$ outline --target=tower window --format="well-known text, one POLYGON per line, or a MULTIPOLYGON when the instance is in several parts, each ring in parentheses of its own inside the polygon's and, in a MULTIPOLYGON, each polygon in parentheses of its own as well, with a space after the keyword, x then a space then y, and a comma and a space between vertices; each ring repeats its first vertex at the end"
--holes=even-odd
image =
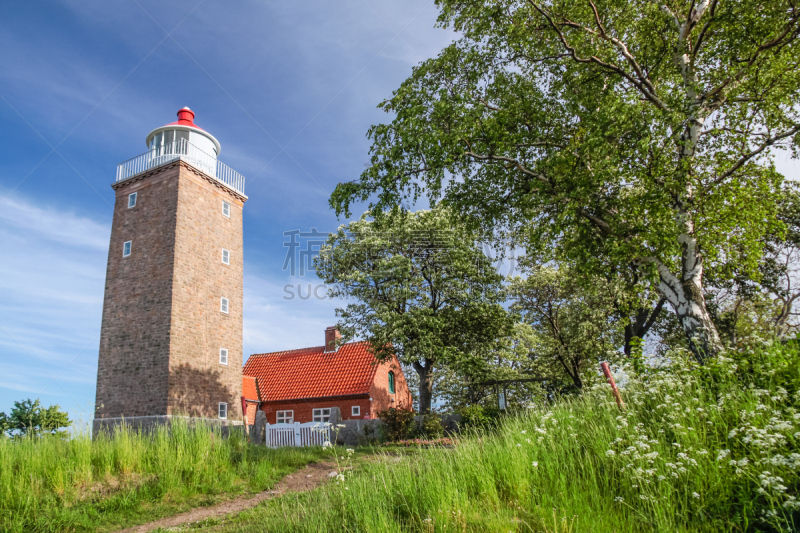
POLYGON ((228 349, 224 348, 220 348, 219 355, 219 363, 223 365, 228 365, 228 349))
POLYGON ((132 208, 135 207, 138 193, 134 192, 128 195, 128 208, 132 208))
POLYGON ((227 217, 230 218, 230 203, 226 201, 222 201, 222 214, 227 217))
POLYGON ((390 393, 394 394, 395 392, 395 376, 393 371, 388 372, 388 381, 389 389, 390 393))
POLYGON ((127 257, 130 256, 131 252, 132 245, 132 241, 125 241, 123 245, 123 257, 127 257))
POLYGON ((351 416, 360 416, 360 406, 359 406, 356 405, 351 407, 351 416))
POLYGON ((221 297, 220 311, 224 313, 229 313, 229 299, 224 297, 221 297))
POLYGON ((228 409, 228 404, 220 401, 218 410, 220 419, 227 419, 228 409))
POLYGON ((222 248, 222 263, 228 265, 230 264, 230 251, 226 249, 222 248))

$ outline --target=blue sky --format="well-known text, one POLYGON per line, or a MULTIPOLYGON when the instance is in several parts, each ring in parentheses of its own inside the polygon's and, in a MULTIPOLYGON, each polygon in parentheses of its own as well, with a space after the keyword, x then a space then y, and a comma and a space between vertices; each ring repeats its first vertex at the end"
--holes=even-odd
POLYGON ((328 208, 327 199, 337 183, 357 177, 368 161, 367 127, 389 118, 375 107, 410 74, 412 66, 442 50, 455 36, 434 26, 437 10, 430 0, 253 1, 245 2, 124 0, 109 2, 83 1, 2 2, 0 9, 0 270, 0 411, 9 411, 14 400, 40 397, 45 405, 59 403, 76 420, 89 421, 93 407, 104 282, 114 193, 110 187, 118 163, 145 152, 145 135, 154 128, 175 120, 175 111, 186 105, 196 112, 196 122, 222 143, 221 160, 245 176, 248 201, 244 210, 245 267, 244 354, 322 344, 324 327, 335 323, 335 302, 314 299, 284 301, 286 283, 320 284, 315 275, 298 280, 282 269, 286 250, 283 232, 292 229, 332 231, 341 223, 328 208))

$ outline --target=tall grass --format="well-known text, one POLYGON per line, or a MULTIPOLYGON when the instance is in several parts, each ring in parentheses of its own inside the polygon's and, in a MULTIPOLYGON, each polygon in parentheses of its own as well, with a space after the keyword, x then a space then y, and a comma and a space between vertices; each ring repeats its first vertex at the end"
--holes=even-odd
POLYGON ((620 412, 605 385, 584 395, 508 418, 494 432, 474 432, 462 437, 454 448, 424 450, 416 457, 384 455, 383 460, 359 470, 327 488, 300 498, 283 498, 255 510, 228 525, 226 531, 324 532, 467 531, 590 531, 594 532, 687 531, 760 531, 797 530, 800 455, 797 449, 800 436, 797 379, 800 358, 794 349, 777 348, 738 355, 739 361, 723 358, 710 368, 696 369, 685 363, 646 372, 628 380, 623 392, 628 408, 620 412))
POLYGON ((0 439, 0 531, 19 532, 93 531, 113 529, 117 525, 131 525, 174 512, 178 505, 210 503, 220 493, 238 493, 263 490, 294 469, 318 458, 322 449, 288 449, 276 450, 250 446, 239 434, 223 439, 218 430, 205 427, 190 428, 179 420, 169 430, 163 427, 150 434, 143 434, 127 429, 115 433, 112 438, 105 433, 94 440, 87 434, 79 434, 68 440, 53 437, 37 439, 0 439))

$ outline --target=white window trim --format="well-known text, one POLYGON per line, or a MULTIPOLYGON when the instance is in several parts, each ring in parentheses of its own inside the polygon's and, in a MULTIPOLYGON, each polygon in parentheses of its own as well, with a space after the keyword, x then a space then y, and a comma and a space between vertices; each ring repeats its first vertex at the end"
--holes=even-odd
POLYGON ((222 250, 221 259, 223 264, 230 265, 230 251, 224 248, 222 250), (227 253, 227 262, 226 259, 226 251, 227 253))
POLYGON ((224 402, 219 402, 218 407, 218 413, 219 419, 227 419, 228 417, 228 404, 224 402), (223 417, 222 414, 223 406, 224 406, 225 414, 223 417))
POLYGON ((123 257, 127 257, 131 255, 132 249, 132 240, 130 241, 125 241, 123 245, 123 257), (126 250, 127 248, 127 252, 126 254, 126 250))
POLYGON ((351 416, 361 416, 360 410, 360 406, 356 406, 358 405, 354 406, 351 406, 351 416))
POLYGON ((294 423, 294 410, 281 410, 276 412, 276 423, 288 423, 294 423), (287 422, 285 421, 286 417, 290 420, 287 422), (281 420, 282 417, 285 420, 282 422, 281 420), (289 413, 287 417, 286 412, 289 413))
POLYGON ((223 365, 228 365, 229 357, 229 350, 226 348, 220 348, 219 357, 219 363, 223 365), (223 360, 223 351, 224 353, 224 363, 223 360))
POLYGON ((128 207, 129 209, 135 207, 138 199, 138 192, 133 192, 128 195, 128 207), (133 201, 133 203, 130 202, 133 201))
POLYGON ((220 310, 222 313, 229 314, 230 303, 228 298, 224 297, 222 297, 220 301, 220 310))
POLYGON ((230 218, 231 214, 231 204, 228 202, 223 200, 222 205, 222 213, 224 217, 230 218), (227 214, 226 211, 226 205, 227 207, 227 214))
POLYGON ((312 418, 314 422, 327 422, 330 420, 331 408, 320 408, 312 410, 312 418), (324 412, 327 411, 327 414, 324 412), (319 420, 316 419, 319 418, 319 420))

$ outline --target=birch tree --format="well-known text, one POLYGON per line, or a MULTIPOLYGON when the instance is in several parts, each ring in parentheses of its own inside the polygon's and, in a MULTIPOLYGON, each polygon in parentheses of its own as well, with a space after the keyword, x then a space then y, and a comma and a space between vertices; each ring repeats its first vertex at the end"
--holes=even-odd
POLYGON ((704 301, 703 271, 731 263, 755 273, 767 231, 780 231, 775 198, 783 178, 773 165, 775 151, 787 148, 795 158, 800 120, 798 116, 800 8, 794 0, 748 1, 716 0, 509 0, 475 1, 438 0, 441 25, 456 29, 463 37, 417 68, 381 107, 394 115, 392 122, 371 127, 371 163, 358 180, 337 186, 330 203, 340 213, 347 213, 352 202, 368 200, 379 210, 405 204, 423 196, 444 203, 487 232, 510 231, 529 246, 579 269, 599 271, 602 265, 637 269, 674 310, 697 360, 703 363, 720 349, 721 342, 704 301))

